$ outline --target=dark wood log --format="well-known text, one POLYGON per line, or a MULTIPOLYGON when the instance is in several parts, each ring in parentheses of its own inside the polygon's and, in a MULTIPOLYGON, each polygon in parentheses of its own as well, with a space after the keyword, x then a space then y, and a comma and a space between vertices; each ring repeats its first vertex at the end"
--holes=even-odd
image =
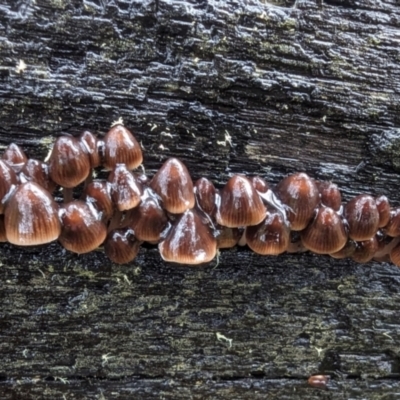
MULTIPOLYGON (((13 141, 23 146, 29 156, 44 159, 54 138, 61 133, 79 134, 85 128, 104 135, 113 120, 122 117, 144 146, 146 174, 152 175, 168 156, 181 157, 195 178, 206 176, 221 186, 232 173, 260 174, 273 184, 292 171, 305 171, 317 179, 333 180, 341 189, 345 200, 358 193, 385 194, 399 206, 400 133, 399 70, 400 8, 395 0, 286 1, 279 4, 260 1, 148 1, 100 0, 26 1, 2 0, 0 7, 0 141, 3 146, 13 141)), ((131 265, 113 266, 101 252, 80 256, 66 252, 57 244, 27 250, 6 244, 0 246, 1 345, 1 399, 41 398, 140 399, 340 399, 396 399, 400 388, 399 269, 392 264, 372 262, 365 265, 306 254, 259 257, 245 248, 221 252, 219 261, 203 268, 173 266, 162 262, 156 249, 145 247, 131 265), (326 391, 307 386, 308 376, 318 373, 332 376, 326 391)))

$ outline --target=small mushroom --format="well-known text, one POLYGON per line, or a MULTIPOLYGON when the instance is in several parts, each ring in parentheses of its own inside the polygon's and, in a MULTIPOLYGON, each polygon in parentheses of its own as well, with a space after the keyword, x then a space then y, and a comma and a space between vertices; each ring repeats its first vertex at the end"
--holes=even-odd
POLYGON ((180 214, 194 207, 195 203, 195 199, 193 185, 189 172, 184 164, 179 160, 175 158, 169 158, 157 172, 151 181, 150 186, 161 198, 165 209, 172 214, 180 214))
POLYGON ((18 183, 18 179, 13 169, 4 161, 0 159, 0 214, 3 214, 5 206, 4 202, 11 189, 18 183))
POLYGON ((21 147, 14 143, 10 143, 12 144, 8 145, 3 154, 2 159, 17 173, 19 172, 27 160, 27 157, 21 147))
POLYGON ((391 209, 389 201, 387 197, 383 195, 382 195, 376 198, 376 205, 379 215, 379 222, 378 227, 381 228, 385 227, 389 222, 390 220, 390 215, 391 209))
POLYGON ((19 174, 21 181, 31 181, 35 182, 45 189, 51 193, 55 190, 56 186, 55 182, 52 181, 49 174, 49 168, 47 164, 41 161, 34 159, 28 159, 20 171, 19 174))
POLYGON ((194 186, 195 194, 197 201, 199 207, 207 214, 212 216, 215 209, 216 205, 215 205, 216 191, 215 187, 211 181, 204 177, 197 180, 194 186))
POLYGON ((322 205, 332 208, 335 211, 339 211, 341 207, 341 201, 342 203, 341 194, 337 185, 331 182, 317 182, 317 186, 320 194, 320 201, 322 205))
POLYGON ((140 249, 141 242, 136 239, 133 232, 131 228, 124 228, 126 229, 115 230, 109 233, 106 240, 104 244, 104 248, 106 256, 113 262, 119 264, 123 264, 128 263, 135 259, 140 249))
POLYGON ((5 210, 5 225, 7 240, 11 243, 16 245, 25 246, 38 245, 48 243, 55 240, 59 237, 61 230, 61 226, 58 215, 58 206, 54 201, 50 193, 34 182, 27 182, 18 186, 7 202, 5 210))

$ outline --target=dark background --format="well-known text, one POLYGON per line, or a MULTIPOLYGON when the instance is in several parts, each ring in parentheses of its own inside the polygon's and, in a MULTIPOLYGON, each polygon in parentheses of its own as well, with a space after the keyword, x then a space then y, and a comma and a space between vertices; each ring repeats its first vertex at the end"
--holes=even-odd
MULTIPOLYGON (((151 176, 170 155, 184 160, 194 179, 206 175, 219 187, 234 173, 259 174, 273 185, 290 172, 305 171, 315 178, 334 181, 341 188, 345 201, 359 193, 386 194, 394 206, 399 206, 400 136, 399 92, 400 88, 400 7, 396 0, 290 1, 278 3, 251 0, 165 1, 97 0, 0 0, 0 144, 20 143, 30 157, 45 158, 56 136, 65 133, 77 135, 87 128, 102 136, 120 116, 143 145, 145 171, 151 176), (22 72, 16 68, 21 59, 27 66, 22 72)), ((66 252, 56 243, 27 250, 6 244, 0 245, 0 398, 5 399, 394 399, 400 398, 400 271, 395 265, 371 262, 365 265, 308 254, 263 257, 254 254, 246 248, 223 251, 218 262, 202 268, 164 264, 155 248, 142 249, 137 259, 127 266, 112 265, 101 252, 80 256, 66 252), (306 379, 317 372, 332 376, 327 391, 308 387, 306 379)))

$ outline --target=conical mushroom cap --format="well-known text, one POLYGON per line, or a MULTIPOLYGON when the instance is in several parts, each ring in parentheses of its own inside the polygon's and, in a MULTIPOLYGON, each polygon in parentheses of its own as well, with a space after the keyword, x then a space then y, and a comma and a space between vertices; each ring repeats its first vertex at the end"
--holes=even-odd
POLYGON ((0 214, 3 214, 5 206, 4 205, 3 200, 10 190, 12 186, 17 184, 18 180, 16 175, 13 169, 4 161, 0 159, 0 214))
POLYGON ((141 242, 136 239, 131 229, 127 228, 128 229, 116 230, 109 233, 105 242, 104 247, 106 256, 113 262, 120 264, 124 264, 132 261, 137 255, 140 249, 141 242))
POLYGON ((238 175, 234 175, 227 183, 221 191, 219 204, 217 204, 217 208, 216 219, 218 224, 232 228, 236 227, 258 225, 265 217, 266 213, 266 209, 260 197, 250 181, 246 177, 238 175))
POLYGON ((296 173, 285 178, 279 182, 275 189, 277 195, 284 204, 289 207, 288 218, 291 225, 291 229, 297 231, 303 230, 308 224, 312 218, 315 210, 319 202, 319 191, 314 181, 305 173, 296 173))
POLYGON ((25 246, 38 245, 50 242, 58 238, 61 231, 61 226, 58 214, 58 206, 54 201, 51 194, 34 182, 27 182, 20 185, 13 194, 7 203, 5 213, 5 223, 7 240, 11 243, 16 245, 25 246))
POLYGON ((314 219, 305 230, 301 232, 301 237, 303 245, 308 249, 318 254, 328 254, 337 252, 345 246, 348 238, 342 218, 330 207, 321 207, 318 211, 314 219))
POLYGON ((111 170, 115 168, 117 164, 125 164, 128 170, 132 170, 141 164, 143 160, 142 151, 138 142, 129 130, 122 125, 119 124, 112 127, 104 137, 104 166, 107 170, 111 170))
POLYGON ((91 167, 89 157, 85 152, 77 139, 69 136, 61 136, 56 141, 53 147, 49 160, 49 172, 51 179, 59 185, 65 188, 72 188, 78 185, 86 179, 90 173, 91 167))
POLYGON ((150 186, 161 198, 165 209, 172 214, 180 214, 184 212, 188 209, 193 208, 195 204, 195 199, 192 180, 186 166, 179 160, 175 158, 169 158, 162 166, 155 175, 151 181, 150 186))
POLYGON ((280 212, 268 212, 266 217, 260 224, 253 226, 246 227, 246 233, 245 233, 247 245, 256 253, 264 255, 277 255, 286 251, 290 242, 290 229, 284 218, 280 212))
POLYGON ((76 200, 67 204, 60 210, 60 214, 62 222, 62 231, 58 241, 68 250, 80 254, 89 252, 95 249, 101 245, 105 239, 107 234, 107 230, 104 224, 99 220, 95 210, 83 201, 76 200))
POLYGON ((215 257, 217 248, 217 242, 208 226, 202 220, 198 213, 194 210, 188 210, 179 217, 168 233, 165 239, 159 243, 159 250, 162 257, 165 261, 173 262, 181 264, 190 264, 192 265, 205 263, 210 261, 215 257))

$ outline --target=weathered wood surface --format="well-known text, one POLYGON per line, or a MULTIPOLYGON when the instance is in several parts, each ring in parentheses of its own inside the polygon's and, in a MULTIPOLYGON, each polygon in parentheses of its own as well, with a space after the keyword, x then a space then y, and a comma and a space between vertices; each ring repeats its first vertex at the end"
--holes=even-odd
MULTIPOLYGON (((151 175, 169 155, 179 156, 186 163, 194 178, 206 175, 220 185, 234 172, 260 174, 273 184, 289 172, 303 170, 320 179, 331 179, 340 185, 346 199, 357 193, 387 194, 394 204, 399 205, 400 134, 399 92, 400 84, 400 8, 395 0, 299 1, 279 5, 258 1, 162 1, 94 0, 24 1, 2 0, 0 6, 0 143, 5 145, 12 140, 24 146, 30 156, 45 158, 52 139, 63 132, 77 134, 88 128, 104 134, 111 122, 121 116, 143 144, 146 170, 151 175), (25 71, 16 71, 21 59, 26 63, 25 71)), ((124 399, 393 399, 400 398, 400 272, 394 265, 373 263, 364 265, 305 254, 263 258, 245 249, 222 252, 218 267, 180 268, 162 263, 156 249, 143 249, 132 265, 114 266, 100 252, 80 257, 63 251, 57 244, 33 249, 23 249, 1 244, 0 310, 0 398, 5 399, 124 399), (332 375, 328 391, 307 387, 306 378, 313 373, 332 375)))

